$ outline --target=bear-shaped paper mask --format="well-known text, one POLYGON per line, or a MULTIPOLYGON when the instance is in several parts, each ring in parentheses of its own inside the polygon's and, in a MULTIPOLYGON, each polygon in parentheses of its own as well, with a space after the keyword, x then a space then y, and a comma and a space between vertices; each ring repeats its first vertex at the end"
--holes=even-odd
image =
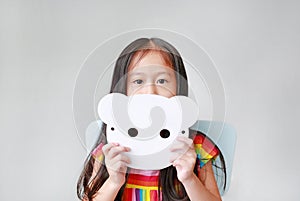
POLYGON ((185 96, 174 96, 171 98, 153 94, 141 94, 130 96, 118 93, 112 93, 103 97, 98 104, 98 113, 101 120, 107 124, 106 133, 108 142, 114 142, 124 146, 130 147, 132 151, 124 153, 129 156, 131 162, 128 166, 132 168, 147 170, 155 170, 162 169, 169 166, 171 153, 169 149, 171 145, 175 140, 177 136, 184 136, 188 137, 189 133, 189 127, 196 122, 198 114, 198 107, 193 100, 185 96))

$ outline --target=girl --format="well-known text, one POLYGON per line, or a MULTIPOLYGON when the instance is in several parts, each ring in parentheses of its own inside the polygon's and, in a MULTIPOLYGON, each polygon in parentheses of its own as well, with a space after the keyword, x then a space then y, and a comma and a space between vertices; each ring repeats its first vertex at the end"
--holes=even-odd
MULTIPOLYGON (((84 168, 79 178, 77 185, 77 194, 80 200, 107 201, 138 201, 142 200, 153 201, 161 200, 166 201, 184 200, 199 201, 220 201, 221 197, 217 186, 212 167, 215 158, 219 155, 222 163, 222 169, 226 175, 225 167, 223 157, 218 148, 202 133, 190 130, 190 138, 178 137, 171 150, 174 154, 170 160, 172 165, 161 170, 146 171, 127 168, 130 161, 123 153, 130 151, 130 147, 124 147, 119 144, 113 143, 107 143, 105 136, 106 125, 104 124, 98 140, 85 162, 84 168)), ((182 59, 178 52, 172 45, 161 39, 157 38, 141 38, 134 41, 123 50, 116 62, 114 70, 110 93, 122 93, 127 95, 140 94, 157 94, 167 97, 171 97, 177 95, 188 95, 188 86, 187 77, 182 59)))

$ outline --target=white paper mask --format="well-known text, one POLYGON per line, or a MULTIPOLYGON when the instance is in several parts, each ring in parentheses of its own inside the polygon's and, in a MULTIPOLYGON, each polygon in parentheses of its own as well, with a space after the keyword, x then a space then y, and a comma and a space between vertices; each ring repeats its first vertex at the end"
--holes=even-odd
POLYGON ((171 98, 167 98, 163 96, 151 94, 140 94, 132 96, 128 96, 118 93, 112 93, 103 97, 98 104, 98 113, 101 120, 107 124, 106 134, 108 142, 115 142, 131 148, 131 151, 123 154, 128 155, 131 161, 129 167, 138 169, 149 170, 156 170, 164 168, 172 164, 169 162, 171 154, 169 150, 170 146, 179 135, 188 137, 189 132, 188 128, 196 122, 198 115, 198 107, 193 100, 185 96, 175 96, 171 98))

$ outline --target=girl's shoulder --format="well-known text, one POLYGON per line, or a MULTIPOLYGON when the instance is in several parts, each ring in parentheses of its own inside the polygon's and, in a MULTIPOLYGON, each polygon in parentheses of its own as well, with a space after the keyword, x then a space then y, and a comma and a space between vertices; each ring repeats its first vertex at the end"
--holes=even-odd
POLYGON ((194 146, 197 156, 198 161, 199 159, 200 167, 203 167, 208 161, 213 160, 219 155, 219 150, 218 148, 211 139, 204 134, 202 133, 197 132, 193 137, 194 146))

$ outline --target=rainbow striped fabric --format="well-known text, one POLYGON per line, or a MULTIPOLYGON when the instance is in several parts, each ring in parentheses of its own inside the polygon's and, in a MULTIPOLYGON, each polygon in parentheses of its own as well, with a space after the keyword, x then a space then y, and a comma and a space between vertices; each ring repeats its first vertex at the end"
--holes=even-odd
MULTIPOLYGON (((124 192, 122 201, 156 201, 162 199, 158 199, 158 188, 159 170, 153 170, 147 171, 131 169, 130 170, 124 192)), ((208 161, 213 160, 218 156, 219 152, 216 146, 208 138, 201 134, 197 134, 194 138, 194 144, 195 150, 197 154, 197 160, 198 168, 203 167, 208 161)), ((93 157, 99 161, 103 160, 102 147, 101 143, 92 153, 93 157)))
POLYGON ((130 170, 127 181, 124 191, 122 201, 155 201, 160 200, 162 199, 158 199, 158 182, 159 172, 158 170, 154 170, 146 171, 142 170, 130 169, 130 170))
POLYGON ((196 135, 193 141, 194 141, 194 144, 195 150, 197 154, 197 159, 201 169, 201 167, 202 167, 209 161, 216 158, 219 154, 219 150, 218 149, 213 142, 209 140, 206 136, 199 134, 197 135, 196 135))

